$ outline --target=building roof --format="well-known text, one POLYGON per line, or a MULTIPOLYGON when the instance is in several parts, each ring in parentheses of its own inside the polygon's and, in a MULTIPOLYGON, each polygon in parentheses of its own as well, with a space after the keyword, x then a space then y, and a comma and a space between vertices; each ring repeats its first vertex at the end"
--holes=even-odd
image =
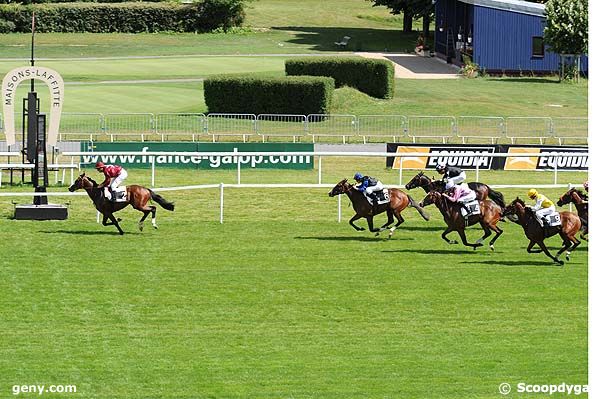
POLYGON ((477 6, 485 7, 514 12, 544 17, 545 15, 545 6, 542 4, 535 3, 519 0, 458 0, 464 3, 471 4, 477 6))

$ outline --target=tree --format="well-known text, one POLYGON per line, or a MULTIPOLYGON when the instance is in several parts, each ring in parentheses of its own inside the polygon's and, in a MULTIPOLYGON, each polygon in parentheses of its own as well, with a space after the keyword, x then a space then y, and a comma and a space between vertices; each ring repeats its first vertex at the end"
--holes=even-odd
MULTIPOLYGON (((578 57, 588 52, 588 0, 548 0, 546 4, 546 16, 547 20, 544 32, 544 40, 551 50, 558 54, 572 54, 578 57)), ((573 72, 577 78, 579 68, 575 68, 573 72)), ((574 68, 573 64, 570 69, 574 68)))
POLYGON ((434 7, 431 0, 366 0, 368 1, 372 1, 374 6, 385 6, 391 10, 390 12, 395 15, 399 14, 403 14, 403 32, 408 33, 412 31, 412 23, 413 19, 423 18, 423 29, 425 37, 429 37, 430 23, 434 11, 434 7))

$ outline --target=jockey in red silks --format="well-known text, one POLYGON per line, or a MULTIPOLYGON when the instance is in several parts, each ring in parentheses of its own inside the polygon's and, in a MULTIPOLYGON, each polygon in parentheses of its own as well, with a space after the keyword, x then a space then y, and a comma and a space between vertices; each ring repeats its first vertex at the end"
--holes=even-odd
POLYGON ((125 169, 118 165, 106 165, 102 162, 97 162, 95 166, 96 170, 103 173, 106 179, 98 186, 100 188, 105 187, 105 197, 110 198, 112 202, 116 201, 116 196, 114 192, 119 185, 126 179, 128 175, 125 169))

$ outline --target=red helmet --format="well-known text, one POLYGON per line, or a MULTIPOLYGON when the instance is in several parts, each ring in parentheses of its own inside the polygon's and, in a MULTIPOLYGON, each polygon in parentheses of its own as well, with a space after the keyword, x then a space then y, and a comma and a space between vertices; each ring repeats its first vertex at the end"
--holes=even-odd
POLYGON ((98 162, 95 164, 95 168, 97 169, 101 169, 105 167, 105 164, 102 162, 98 162))

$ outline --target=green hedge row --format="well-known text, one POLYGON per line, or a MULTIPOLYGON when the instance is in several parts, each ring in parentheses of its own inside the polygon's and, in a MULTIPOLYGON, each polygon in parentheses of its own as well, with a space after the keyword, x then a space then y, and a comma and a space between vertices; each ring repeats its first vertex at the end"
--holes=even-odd
POLYGON ((394 94, 394 66, 390 61, 379 59, 370 59, 354 57, 304 57, 285 60, 285 70, 287 75, 301 75, 326 76, 334 78, 336 87, 348 86, 352 87, 373 97, 386 99, 393 98, 394 94))
POLYGON ((272 78, 256 77, 248 75, 211 76, 204 83, 204 90, 205 102, 210 113, 240 113, 263 114, 329 114, 335 85, 333 78, 323 77, 311 77, 305 76, 272 78))
POLYGON ((71 3, 80 2, 103 3, 118 3, 134 1, 139 1, 160 2, 166 0, 100 0, 102 1, 96 0, 21 0, 17 1, 13 0, 0 0, 0 4, 11 4, 18 3, 24 5, 33 4, 33 3, 37 4, 46 3, 71 3))
POLYGON ((36 32, 79 32, 102 33, 116 32, 129 33, 172 31, 177 32, 208 32, 219 28, 227 30, 232 27, 241 25, 244 18, 244 0, 203 0, 205 1, 189 4, 140 2, 118 3, 72 3, 29 5, 12 4, 8 5, 0 5, 0 26, 3 20, 14 25, 13 32, 25 33, 30 32, 32 11, 36 12, 36 32))

